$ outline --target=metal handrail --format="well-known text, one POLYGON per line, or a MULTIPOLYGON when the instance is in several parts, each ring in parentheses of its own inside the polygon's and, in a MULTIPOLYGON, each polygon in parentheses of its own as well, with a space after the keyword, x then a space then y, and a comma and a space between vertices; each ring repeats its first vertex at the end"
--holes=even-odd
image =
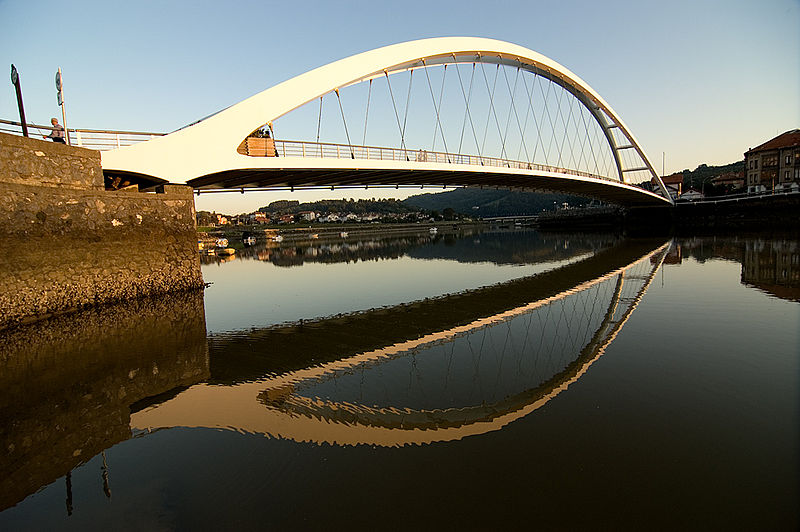
MULTIPOLYGON (((75 128, 65 130, 71 145, 98 150, 109 150, 124 146, 128 146, 160 136, 166 135, 164 133, 152 132, 124 131, 75 128)), ((0 119, 0 132, 18 135, 22 135, 21 122, 0 119)), ((55 129, 50 125, 43 125, 28 123, 29 132, 34 138, 41 137, 45 133, 49 134, 55 129), (30 130, 38 130, 37 134, 30 130)))
POLYGON ((346 158, 361 160, 369 160, 410 161, 449 164, 460 164, 473 165, 553 172, 618 182, 618 180, 608 177, 581 171, 553 166, 501 158, 443 152, 374 146, 360 146, 320 142, 316 142, 281 140, 275 140, 276 149, 280 157, 308 157, 331 158, 346 158))

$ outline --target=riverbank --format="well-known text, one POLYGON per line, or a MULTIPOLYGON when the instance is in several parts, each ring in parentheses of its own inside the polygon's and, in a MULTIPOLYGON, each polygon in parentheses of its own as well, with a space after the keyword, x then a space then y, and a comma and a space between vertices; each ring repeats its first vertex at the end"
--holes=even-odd
POLYGON ((443 221, 436 222, 405 224, 388 224, 380 223, 358 224, 293 225, 280 228, 264 228, 258 225, 244 225, 198 229, 198 240, 205 243, 215 242, 217 238, 227 238, 231 247, 242 247, 243 238, 251 236, 258 242, 269 241, 280 235, 282 242, 304 242, 313 240, 326 241, 339 241, 350 238, 397 236, 425 233, 448 234, 456 233, 465 229, 489 226, 484 222, 443 221))
POLYGON ((551 213, 544 213, 537 218, 536 225, 543 230, 600 230, 617 229, 636 232, 666 231, 684 233, 688 231, 728 230, 800 229, 800 193, 790 193, 756 197, 712 198, 702 201, 691 202, 685 201, 676 203, 674 207, 654 208, 623 208, 611 206, 579 209, 567 209, 551 213))
POLYGON ((675 205, 674 225, 680 229, 696 228, 709 229, 747 229, 752 230, 756 227, 800 227, 800 193, 791 193, 755 197, 719 198, 710 198, 704 201, 694 202, 680 202, 675 205))

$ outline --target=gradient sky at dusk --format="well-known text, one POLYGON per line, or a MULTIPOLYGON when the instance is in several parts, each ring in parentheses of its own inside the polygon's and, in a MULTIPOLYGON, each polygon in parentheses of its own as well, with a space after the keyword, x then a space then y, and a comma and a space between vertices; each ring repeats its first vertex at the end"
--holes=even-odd
MULTIPOLYGON (((59 66, 63 70, 69 127, 169 132, 310 69, 353 54, 397 42, 437 36, 481 36, 512 42, 542 53, 570 69, 592 86, 625 120, 658 170, 665 152, 667 173, 695 167, 700 163, 723 164, 741 159, 743 151, 787 130, 800 127, 800 0, 570 1, 415 1, 257 2, 151 1, 129 2, 0 0, 0 63, 7 71, 0 87, 0 118, 18 120, 16 101, 8 75, 11 62, 19 69, 28 121, 45 125, 51 116, 59 116, 53 77, 59 66)), ((361 192, 215 194, 198 198, 198 208, 232 213, 250 211, 273 200, 381 196, 373 190, 361 192)), ((417 191, 400 191, 402 197, 417 191)))

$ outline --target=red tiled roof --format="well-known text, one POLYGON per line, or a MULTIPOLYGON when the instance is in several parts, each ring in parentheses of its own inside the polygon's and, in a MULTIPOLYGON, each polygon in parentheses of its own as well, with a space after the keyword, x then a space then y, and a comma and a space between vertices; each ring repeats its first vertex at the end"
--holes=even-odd
POLYGON ((683 173, 677 173, 666 176, 662 177, 662 180, 665 185, 676 184, 683 184, 683 173))
POLYGON ((747 151, 745 154, 782 148, 800 146, 800 129, 795 129, 786 132, 758 146, 747 151))

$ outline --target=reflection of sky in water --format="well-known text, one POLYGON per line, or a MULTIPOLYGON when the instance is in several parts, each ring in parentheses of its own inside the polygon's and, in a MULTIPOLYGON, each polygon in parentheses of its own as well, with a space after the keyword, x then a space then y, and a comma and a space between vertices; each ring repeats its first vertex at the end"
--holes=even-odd
MULTIPOLYGON (((579 356, 600 326, 612 302, 617 278, 615 276, 585 290, 508 320, 472 331, 451 341, 427 346, 388 360, 355 366, 315 380, 298 383, 296 393, 304 396, 373 407, 389 407, 419 409, 456 408, 496 403, 512 395, 533 389, 562 371, 579 356)), ((631 288, 639 288, 641 284, 631 283, 631 288)))
MULTIPOLYGON (((684 258, 682 264, 662 267, 624 327, 586 372, 544 407, 494 431, 447 442, 385 450, 371 445, 333 446, 340 434, 319 438, 335 428, 349 429, 347 411, 336 424, 290 411, 283 417, 264 417, 278 410, 258 401, 265 383, 252 382, 231 386, 196 384, 158 406, 132 413, 131 426, 140 436, 117 444, 92 459, 87 447, 67 483, 64 468, 50 458, 51 446, 29 463, 50 470, 25 500, 0 513, 1 530, 126 529, 291 528, 302 522, 325 523, 328 528, 369 528, 389 518, 399 528, 519 528, 521 523, 554 529, 592 529, 600 521, 616 529, 629 529, 657 519, 664 529, 684 529, 688 520, 699 529, 797 530, 798 470, 800 304, 743 284, 743 265, 725 260, 684 258), (413 512, 386 510, 393 501, 406 501, 410 492, 425 503, 413 512), (113 499, 103 494, 103 466, 107 457, 113 499), (495 483, 500 478, 504 489, 475 492, 474 486, 495 483), (71 487, 75 512, 66 516, 67 485, 71 487), (514 510, 528 507, 537 500, 536 516, 514 510), (358 512, 337 512, 356 501, 358 512), (293 427, 308 418, 318 424, 293 427), (171 428, 146 433, 145 427, 171 428)), ((205 292, 210 329, 217 330, 290 319, 286 304, 270 310, 267 303, 295 298, 295 314, 324 301, 328 313, 337 297, 350 296, 345 303, 360 305, 366 300, 405 296, 420 283, 431 283, 438 290, 464 282, 488 283, 483 264, 426 263, 404 260, 345 265, 308 264, 296 270, 247 261, 203 268, 207 280, 218 282, 205 292), (320 277, 330 271, 340 274, 329 288, 320 277), (407 281, 408 272, 428 272, 416 282, 407 281), (395 289, 394 277, 409 285, 395 289), (362 292, 357 300, 347 290, 362 292), (359 272, 349 278, 343 269, 359 272)), ((394 369, 398 382, 387 387, 399 404, 411 404, 404 389, 417 368, 425 380, 414 384, 420 405, 446 407, 466 398, 466 405, 516 391, 536 377, 528 352, 547 357, 538 345, 508 365, 509 353, 521 353, 532 312, 494 327, 492 343, 481 348, 480 380, 474 385, 473 351, 482 331, 408 354, 394 369), (492 377, 499 372, 504 385, 495 387, 492 377)), ((337 391, 323 380, 297 385, 297 396, 316 396, 363 405, 383 404, 379 380, 372 374, 362 395, 358 365, 339 379, 337 391)), ((44 391, 58 371, 37 375, 35 364, 25 371, 29 400, 38 405, 29 415, 43 417, 32 425, 7 424, 14 438, 27 426, 60 442, 64 439, 56 421, 45 418, 55 404, 44 391)), ((108 422, 89 409, 84 423, 60 424, 65 430, 102 438, 108 422)), ((68 374, 61 386, 80 403, 84 383, 68 374)), ((393 360, 367 368, 366 373, 392 369, 393 360)), ((523 275, 527 267, 509 268, 499 277, 523 275)), ((413 438, 434 435, 436 430, 414 430, 413 438)), ((546 329, 565 331, 563 320, 546 329)), ((554 352, 570 350, 556 342, 554 352)), ((728 256, 740 256, 738 244, 728 256)), ((572 324, 568 338, 581 328, 572 324)), ((119 353, 107 352, 116 363, 119 353)))
POLYGON ((213 283, 205 292, 206 325, 210 334, 270 325, 302 319, 309 319, 413 301, 497 283, 542 272, 585 257, 583 254, 568 261, 556 261, 525 265, 498 265, 491 263, 462 263, 444 260, 417 260, 406 256, 392 260, 327 264, 306 262, 302 268, 282 268, 268 262, 236 260, 218 265, 203 265, 204 281, 213 283))

